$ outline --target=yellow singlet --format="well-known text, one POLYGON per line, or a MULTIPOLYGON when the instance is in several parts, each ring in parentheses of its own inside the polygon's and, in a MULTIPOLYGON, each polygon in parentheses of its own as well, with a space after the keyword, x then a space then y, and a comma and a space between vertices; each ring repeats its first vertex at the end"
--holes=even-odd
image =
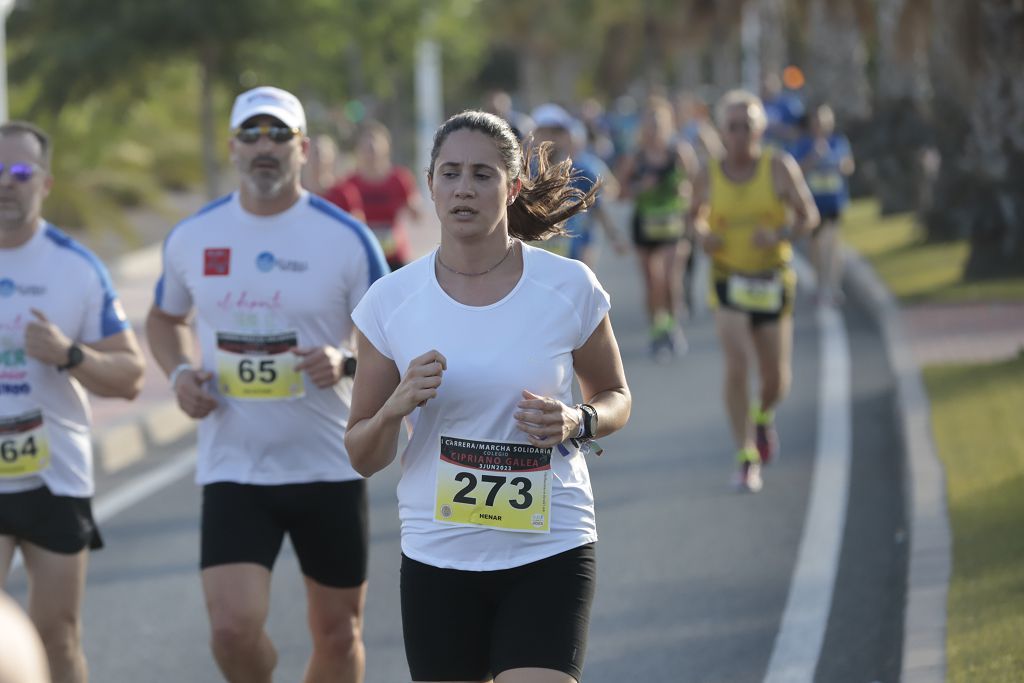
POLYGON ((792 258, 792 248, 788 241, 766 249, 755 246, 752 239, 758 226, 771 230, 781 230, 787 223, 786 207, 774 192, 771 170, 773 151, 765 147, 751 180, 741 183, 733 182, 722 171, 721 162, 712 162, 709 167, 710 232, 724 238, 724 246, 712 255, 714 278, 719 279, 734 273, 745 274, 758 274, 785 268, 792 258))

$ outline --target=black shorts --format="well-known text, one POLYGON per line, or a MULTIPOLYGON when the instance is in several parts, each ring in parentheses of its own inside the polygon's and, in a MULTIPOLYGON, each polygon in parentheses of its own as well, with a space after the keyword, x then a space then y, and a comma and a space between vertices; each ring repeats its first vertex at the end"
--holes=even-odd
POLYGON ((751 326, 755 328, 778 321, 782 316, 792 314, 794 292, 790 286, 783 286, 782 305, 779 312, 768 312, 748 311, 736 305, 728 297, 728 280, 714 280, 715 292, 719 305, 728 309, 748 313, 751 326))
POLYGON ((467 571, 437 568, 403 556, 401 570, 401 603, 405 649, 413 681, 475 681, 488 679, 512 668, 533 667, 557 670, 581 679, 592 602, 596 583, 596 545, 592 543, 520 567, 491 571, 467 571))
POLYGON ((22 492, 0 494, 0 535, 12 536, 50 551, 63 554, 76 554, 86 548, 97 550, 103 547, 103 541, 93 517, 90 498, 53 495, 46 485, 22 492))
POLYGON ((279 485, 256 485, 220 482, 203 486, 201 550, 201 569, 233 563, 255 563, 272 570, 286 532, 290 537, 304 575, 323 585, 338 588, 354 588, 365 582, 367 569, 368 525, 366 483, 363 479, 344 482, 320 482, 279 485))
POLYGON ((683 236, 662 240, 653 240, 646 237, 643 233, 643 217, 639 211, 634 211, 632 219, 632 234, 634 245, 639 248, 650 249, 655 249, 661 247, 674 245, 687 237, 683 236))

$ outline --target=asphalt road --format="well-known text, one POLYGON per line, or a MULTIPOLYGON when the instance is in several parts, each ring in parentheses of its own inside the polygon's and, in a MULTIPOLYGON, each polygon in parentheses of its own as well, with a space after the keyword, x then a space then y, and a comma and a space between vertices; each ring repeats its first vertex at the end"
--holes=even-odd
MULTIPOLYGON (((821 403, 821 326, 805 295, 797 303, 793 391, 776 416, 783 447, 782 458, 765 471, 765 490, 757 495, 737 494, 729 486, 734 457, 720 397, 721 362, 710 317, 705 314, 688 323, 690 353, 669 365, 658 365, 646 356, 646 335, 639 279, 632 258, 606 255, 597 272, 612 295, 613 319, 634 398, 633 418, 625 430, 603 442, 606 454, 589 462, 597 497, 599 578, 585 673, 586 683, 659 682, 762 682, 768 677, 800 553, 819 442, 817 413, 821 403)), ((849 349, 850 462, 848 491, 826 495, 840 501, 845 520, 833 536, 839 543, 831 598, 818 605, 828 617, 817 631, 821 646, 813 679, 830 683, 894 682, 898 679, 906 564, 901 458, 896 437, 892 379, 877 331, 853 303, 840 316, 849 349)), ((198 492, 187 473, 114 515, 102 525, 107 547, 92 557, 84 612, 85 646, 94 682, 219 681, 208 650, 206 622, 198 573, 198 492)), ((402 646, 398 599, 399 540, 395 494, 397 465, 371 478, 370 586, 366 617, 367 683, 409 681, 402 646)), ((301 578, 291 549, 286 545, 275 570, 269 631, 281 654, 276 680, 298 682, 309 652, 301 578)), ((100 481, 97 503, 140 478, 190 455, 167 453, 100 481)), ((26 588, 23 572, 14 573, 7 589, 23 601, 26 588)), ((813 680, 807 675, 770 680, 813 680)), ((530 638, 544 637, 540 623, 530 638)))

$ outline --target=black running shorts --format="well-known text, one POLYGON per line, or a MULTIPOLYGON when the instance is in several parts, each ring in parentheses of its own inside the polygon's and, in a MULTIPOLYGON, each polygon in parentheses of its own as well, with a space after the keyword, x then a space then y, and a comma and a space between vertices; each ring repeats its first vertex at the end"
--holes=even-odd
POLYGON ((255 563, 272 570, 287 532, 304 575, 324 586, 339 588, 357 587, 365 581, 367 569, 368 527, 366 485, 364 479, 344 482, 320 482, 279 485, 255 485, 221 482, 206 485, 203 489, 201 554, 200 564, 203 569, 231 563, 255 563))
POLYGON ((11 536, 57 553, 74 555, 87 547, 93 550, 103 548, 103 542, 93 517, 90 498, 53 495, 46 485, 18 493, 0 493, 0 535, 11 536))
POLYGON ((751 327, 756 328, 779 321, 780 317, 792 315, 793 311, 796 292, 796 279, 784 277, 781 309, 777 312, 769 312, 749 311, 731 301, 729 297, 728 281, 724 279, 713 279, 714 295, 717 304, 721 307, 749 314, 751 327))
POLYGON ((403 556, 401 568, 401 600, 404 640, 411 676, 414 681, 475 681, 488 679, 514 668, 533 667, 557 670, 573 676, 578 682, 581 677, 591 610, 596 582, 596 545, 589 544, 513 569, 489 571, 467 571, 437 568, 403 556))

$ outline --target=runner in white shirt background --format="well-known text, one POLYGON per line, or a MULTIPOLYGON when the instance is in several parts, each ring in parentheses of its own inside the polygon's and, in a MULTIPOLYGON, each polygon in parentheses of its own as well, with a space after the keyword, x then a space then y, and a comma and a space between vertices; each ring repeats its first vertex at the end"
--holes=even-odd
POLYGON ((89 408, 85 390, 104 397, 134 398, 141 388, 144 360, 104 266, 92 253, 41 218, 41 206, 54 181, 49 173, 52 151, 48 135, 30 123, 0 123, 0 460, 0 587, 5 583, 16 547, 21 549, 29 579, 28 613, 42 637, 54 682, 85 682, 88 670, 81 644, 81 606, 89 551, 103 546, 92 515, 91 498, 94 492, 89 408))
POLYGON ((414 681, 566 682, 580 679, 594 589, 596 525, 586 454, 597 447, 589 440, 618 431, 628 420, 631 399, 609 317, 609 297, 587 266, 523 243, 559 234, 564 220, 593 204, 596 185, 585 194, 572 186, 570 162, 548 164, 549 146, 540 146, 538 160, 526 165, 520 145, 506 121, 484 112, 465 112, 448 120, 435 134, 428 184, 443 231, 439 249, 374 284, 354 312, 360 361, 346 441, 354 466, 366 476, 383 469, 395 458, 401 422, 407 418, 412 434, 401 459, 402 475, 398 490, 403 552, 401 589, 404 639, 414 681), (571 388, 577 377, 584 403, 574 406, 571 388))
POLYGON ((201 564, 215 658, 227 681, 270 682, 277 654, 264 629, 268 614, 271 572, 285 534, 289 535, 305 578, 313 649, 305 681, 362 681, 365 660, 361 632, 365 597, 368 535, 365 480, 350 466, 343 442, 354 366, 351 350, 352 324, 350 314, 371 283, 388 271, 381 250, 366 227, 340 209, 300 188, 300 173, 309 149, 304 110, 292 93, 264 86, 238 95, 231 116, 231 155, 242 179, 240 188, 178 225, 165 240, 163 272, 146 326, 154 357, 168 374, 180 407, 199 422, 197 481, 203 488, 201 564), (202 355, 197 364, 190 356, 196 340, 202 355))

